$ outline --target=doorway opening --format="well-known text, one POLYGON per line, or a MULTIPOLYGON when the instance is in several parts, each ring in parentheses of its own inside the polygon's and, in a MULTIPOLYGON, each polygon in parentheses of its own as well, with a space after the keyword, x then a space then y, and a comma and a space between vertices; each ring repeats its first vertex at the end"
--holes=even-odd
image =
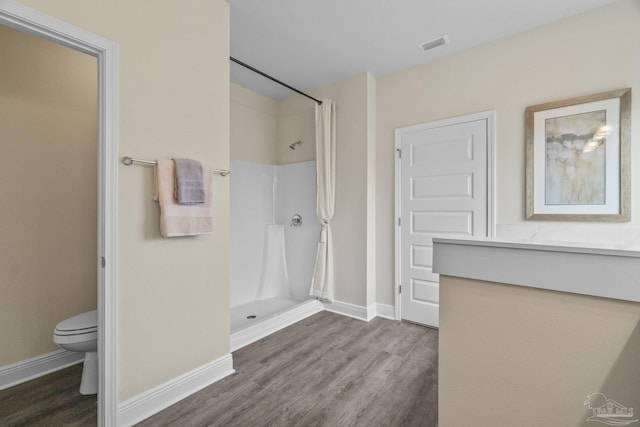
POLYGON ((95 57, 97 65, 97 224, 97 249, 95 258, 97 286, 99 379, 98 400, 98 426, 111 426, 117 424, 116 349, 117 245, 117 148, 117 44, 98 36, 10 0, 5 0, 0 5, 0 24, 42 38, 95 57))

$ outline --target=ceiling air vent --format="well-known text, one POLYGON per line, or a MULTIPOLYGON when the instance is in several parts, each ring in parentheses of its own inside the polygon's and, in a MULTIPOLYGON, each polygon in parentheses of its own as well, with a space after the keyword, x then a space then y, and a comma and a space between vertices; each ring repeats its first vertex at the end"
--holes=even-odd
POLYGON ((419 45, 420 49, 424 52, 449 43, 449 38, 445 35, 436 39, 423 43, 419 45))

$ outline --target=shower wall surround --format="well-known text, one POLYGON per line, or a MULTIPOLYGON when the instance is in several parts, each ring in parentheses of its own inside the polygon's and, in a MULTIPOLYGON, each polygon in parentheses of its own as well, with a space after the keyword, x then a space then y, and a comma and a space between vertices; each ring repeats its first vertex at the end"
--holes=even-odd
POLYGON ((276 184, 276 223, 285 225, 285 246, 287 259, 289 279, 293 297, 297 299, 309 299, 309 291, 314 270, 320 227, 317 220, 316 205, 316 161, 311 161, 275 166, 276 184), (291 226, 291 220, 296 213, 302 217, 302 225, 298 227, 291 226))
POLYGON ((270 224, 283 224, 285 232, 285 247, 288 275, 292 296, 301 300, 307 298, 313 273, 317 241, 320 229, 316 217, 316 181, 315 161, 310 161, 280 165, 271 165, 239 160, 231 160, 231 168, 233 172, 231 179, 230 256, 231 260, 230 281, 230 306, 234 307, 256 300, 262 267, 265 227, 270 224), (298 213, 302 218, 302 227, 291 227, 291 218, 298 213))

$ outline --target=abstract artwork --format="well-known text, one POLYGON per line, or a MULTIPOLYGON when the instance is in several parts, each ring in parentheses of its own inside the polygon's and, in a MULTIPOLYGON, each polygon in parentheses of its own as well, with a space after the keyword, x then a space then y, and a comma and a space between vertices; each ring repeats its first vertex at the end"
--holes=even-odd
POLYGON ((629 210, 630 183, 629 178, 630 102, 631 89, 621 90, 531 106, 526 109, 526 219, 561 220, 599 220, 628 221, 630 217, 629 210))
POLYGON ((545 119, 545 155, 546 159, 545 176, 545 204, 550 205, 601 205, 605 203, 606 183, 605 175, 606 143, 607 128, 606 121, 606 111, 602 110, 567 116, 545 119))

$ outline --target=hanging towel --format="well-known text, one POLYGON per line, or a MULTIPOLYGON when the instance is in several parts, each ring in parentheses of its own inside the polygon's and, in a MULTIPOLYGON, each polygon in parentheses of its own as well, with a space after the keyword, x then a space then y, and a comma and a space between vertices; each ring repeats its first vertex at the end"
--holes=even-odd
POLYGON ((207 170, 203 171, 205 199, 204 203, 200 205, 179 205, 174 195, 175 165, 171 159, 162 159, 157 161, 154 172, 154 200, 158 201, 160 206, 160 232, 163 237, 190 236, 208 234, 213 233, 213 212, 212 203, 211 172, 207 170))
POLYGON ((203 204, 205 201, 205 192, 203 176, 203 169, 201 163, 195 160, 178 158, 174 159, 175 165, 175 197, 179 205, 184 205, 203 204))

